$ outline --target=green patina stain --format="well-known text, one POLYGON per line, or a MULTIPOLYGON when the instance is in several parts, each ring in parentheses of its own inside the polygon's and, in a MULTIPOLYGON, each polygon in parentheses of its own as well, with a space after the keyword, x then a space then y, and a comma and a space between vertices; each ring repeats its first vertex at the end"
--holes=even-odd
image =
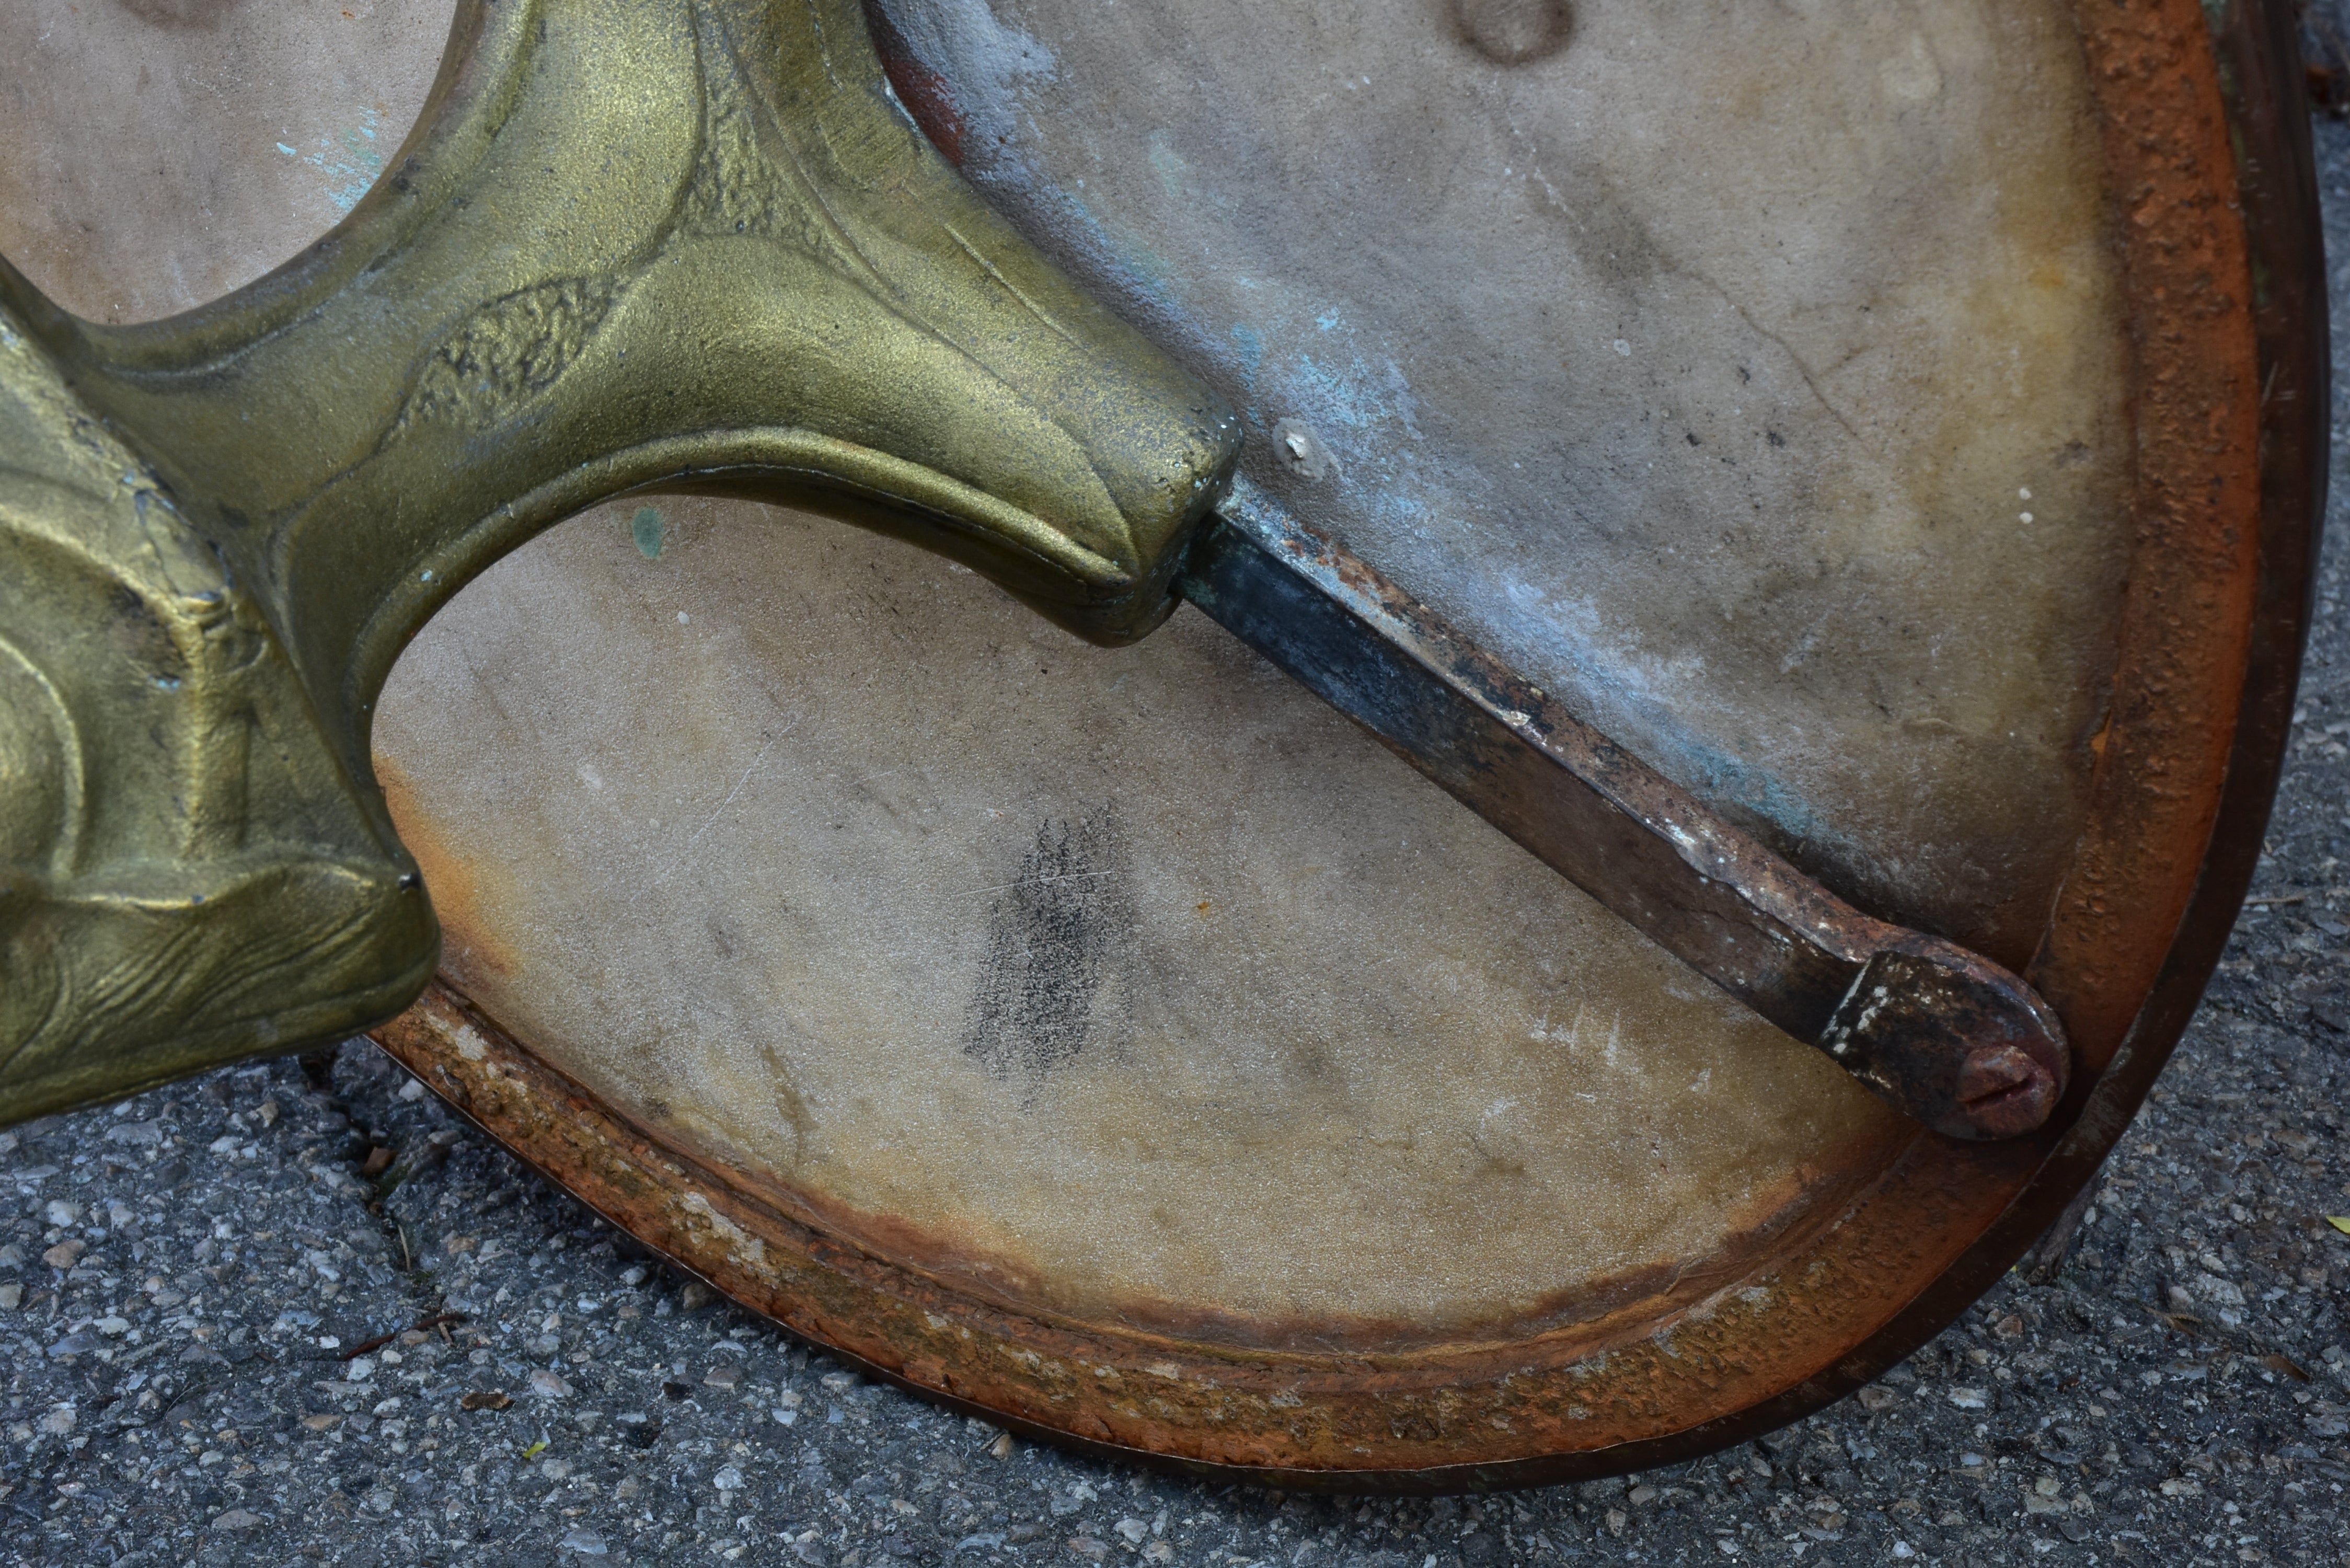
POLYGON ((665 529, 660 514, 652 506, 639 508, 632 519, 631 531, 636 548, 648 559, 658 559, 664 545, 665 529))

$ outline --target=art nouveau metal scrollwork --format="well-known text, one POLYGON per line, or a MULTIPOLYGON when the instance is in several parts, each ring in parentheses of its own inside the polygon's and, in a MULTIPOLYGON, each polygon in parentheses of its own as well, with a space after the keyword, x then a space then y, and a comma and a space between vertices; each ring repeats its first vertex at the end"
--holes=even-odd
POLYGON ((393 836, 366 754, 370 703, 400 645, 448 595, 504 550, 593 498, 641 486, 704 487, 809 500, 920 535, 1073 627, 1107 640, 1137 636, 1165 613, 1173 545, 1211 500, 1234 445, 1222 405, 1053 271, 986 208, 889 103, 855 6, 603 0, 468 5, 421 135, 350 223, 259 286, 161 327, 103 330, 62 316, 12 271, 0 272, 0 727, 4 1112, 12 1117, 116 1095, 243 1054, 357 1029, 404 1006, 432 972, 438 936, 413 864, 393 836))

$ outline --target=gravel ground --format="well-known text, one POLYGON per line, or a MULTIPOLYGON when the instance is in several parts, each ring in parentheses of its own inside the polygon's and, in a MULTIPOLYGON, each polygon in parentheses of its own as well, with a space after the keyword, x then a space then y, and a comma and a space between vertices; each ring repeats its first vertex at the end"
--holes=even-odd
MULTIPOLYGON (((11 1346, 0 1447, 0 1560, 30 1563, 931 1563, 1121 1562, 1421 1568, 1574 1562, 2342 1563, 2350 1470, 2350 1240, 2324 1219, 2350 1210, 2339 1096, 2350 1036, 2350 632, 2339 603, 2345 478, 2337 463, 2335 531, 2292 760, 2258 890, 2290 897, 2249 912, 2178 1058, 2121 1147, 2063 1272, 2042 1285, 2013 1276, 1884 1383, 1808 1421, 1715 1459, 1626 1479, 1480 1500, 1368 1501, 1200 1486, 1037 1449, 858 1377, 676 1277, 453 1119, 371 1046, 253 1066, 0 1137, 0 1342, 11 1346)), ((2350 128, 2321 126, 2338 320, 2350 322, 2350 128)))

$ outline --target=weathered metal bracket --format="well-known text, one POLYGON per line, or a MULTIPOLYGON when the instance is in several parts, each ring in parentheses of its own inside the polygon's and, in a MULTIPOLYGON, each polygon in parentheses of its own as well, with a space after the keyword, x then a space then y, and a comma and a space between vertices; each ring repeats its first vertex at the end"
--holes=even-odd
POLYGON ((1142 636, 1170 610, 1176 586, 1557 868, 1772 1021, 1813 1041, 1892 1102, 1954 1137, 2008 1137, 2041 1124, 2066 1080, 2062 1031, 2022 981, 1970 953, 1855 912, 1469 646, 1359 563, 1246 504, 1185 553, 1232 470, 1239 424, 1219 398, 1074 286, 983 203, 892 101, 855 0, 466 0, 421 126, 349 221, 269 279, 173 321, 113 329, 69 318, 0 262, 0 1122, 113 1096, 222 1061, 368 1026, 412 1001, 437 961, 438 929, 373 780, 367 742, 375 698, 401 646, 452 592, 531 535, 598 499, 640 490, 712 491, 806 504, 909 535, 965 561, 1061 624, 1106 643, 1142 636))
POLYGON ((1564 709, 1344 549, 1291 520, 1243 483, 1194 546, 1179 584, 1188 597, 1532 852, 1730 993, 1793 1035, 1811 1042, 1889 1103, 1948 1137, 2012 1137, 2042 1125, 2067 1087, 2070 1057, 2062 1026, 2047 1005, 2017 976, 1952 943, 1865 916, 1564 709))

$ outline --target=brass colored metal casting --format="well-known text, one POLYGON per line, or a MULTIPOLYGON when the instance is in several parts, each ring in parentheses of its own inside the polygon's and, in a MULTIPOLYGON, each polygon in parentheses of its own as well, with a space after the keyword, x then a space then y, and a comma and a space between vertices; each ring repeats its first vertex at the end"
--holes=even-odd
POLYGON ((365 1027, 406 1006, 433 972, 439 936, 412 862, 394 836, 368 760, 371 705, 400 649, 442 602, 501 553, 595 499, 639 489, 720 491, 816 507, 910 535, 964 561, 1067 627, 1105 642, 1137 637, 1167 613, 1180 543, 1212 500, 1236 451, 1236 422, 1218 399, 1064 279, 980 201, 891 101, 860 15, 850 0, 467 0, 420 129, 352 218, 296 262, 224 301, 162 324, 111 329, 69 318, 0 263, 0 1122, 117 1096, 224 1060, 365 1027))

